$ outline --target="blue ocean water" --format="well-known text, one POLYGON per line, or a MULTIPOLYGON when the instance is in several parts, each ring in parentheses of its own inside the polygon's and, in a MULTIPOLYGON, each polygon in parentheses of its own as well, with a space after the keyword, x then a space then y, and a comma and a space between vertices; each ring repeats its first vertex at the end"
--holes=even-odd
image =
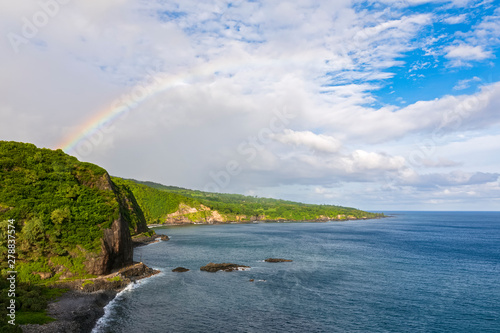
POLYGON ((160 275, 142 281, 120 294, 106 309, 106 314, 93 332, 377 332, 500 332, 500 212, 393 212, 393 217, 376 220, 320 223, 275 223, 173 227, 157 229, 157 233, 170 235, 171 240, 136 249, 134 258, 163 271, 160 275), (198 269, 209 262, 230 262, 252 266, 248 271, 208 273, 198 269), (291 263, 267 263, 262 260, 269 257, 292 259, 291 263), (192 269, 184 274, 171 272, 177 265, 192 269))

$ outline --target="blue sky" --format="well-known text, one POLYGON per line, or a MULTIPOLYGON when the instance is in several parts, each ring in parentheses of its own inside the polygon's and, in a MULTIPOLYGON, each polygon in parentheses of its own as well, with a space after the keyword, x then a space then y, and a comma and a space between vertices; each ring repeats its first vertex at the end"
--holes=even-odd
POLYGON ((493 3, 473 8, 458 8, 429 4, 414 7, 411 11, 423 13, 430 12, 441 17, 438 21, 425 27, 417 37, 414 42, 419 43, 426 39, 437 39, 432 43, 425 43, 425 48, 417 48, 401 55, 402 64, 389 70, 396 75, 392 79, 382 83, 383 87, 380 91, 375 93, 379 99, 380 103, 397 104, 404 104, 413 103, 419 100, 428 100, 441 97, 446 94, 457 95, 477 92, 478 86, 498 81, 498 71, 493 70, 498 64, 498 56, 499 46, 497 42, 481 44, 472 37, 472 32, 484 24, 484 17, 495 17, 495 7, 493 3), (450 58, 448 48, 458 45, 480 46, 484 52, 490 54, 483 59, 481 55, 465 60, 458 58, 460 63, 455 64, 457 58, 450 58))
POLYGON ((271 1, 169 1, 111 0, 95 2, 50 0, 0 4, 1 50, 0 139, 31 142, 41 147, 57 148, 86 129, 85 125, 118 105, 127 105, 127 112, 117 115, 104 127, 95 126, 69 153, 105 167, 111 174, 191 188, 289 199, 303 202, 337 204, 373 210, 500 210, 500 71, 500 2, 487 0, 271 1))

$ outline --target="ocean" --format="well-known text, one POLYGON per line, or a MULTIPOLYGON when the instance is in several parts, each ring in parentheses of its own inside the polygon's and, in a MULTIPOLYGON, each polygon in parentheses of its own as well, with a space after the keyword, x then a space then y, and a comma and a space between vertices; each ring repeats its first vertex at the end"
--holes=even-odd
POLYGON ((134 259, 163 272, 153 277, 140 281, 119 294, 106 308, 106 314, 97 324, 94 333, 115 332, 397 332, 500 332, 500 212, 387 212, 391 217, 375 220, 317 223, 272 223, 182 226, 155 229, 157 233, 170 235, 171 240, 135 249, 134 259), (198 269, 210 262, 228 262, 251 266, 248 271, 207 273, 198 269), (274 263, 263 262, 268 257, 290 259, 294 262, 274 263), (190 268, 189 272, 175 273, 170 270, 179 266, 190 268))

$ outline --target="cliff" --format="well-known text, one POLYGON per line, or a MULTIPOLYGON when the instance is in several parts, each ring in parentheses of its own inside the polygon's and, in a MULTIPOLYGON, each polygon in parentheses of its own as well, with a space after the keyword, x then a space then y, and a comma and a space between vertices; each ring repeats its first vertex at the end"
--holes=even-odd
MULTIPOLYGON (((116 185, 105 170, 93 164, 81 162, 59 150, 40 149, 33 145, 24 143, 0 141, 0 255, 5 258, 7 251, 8 220, 12 220, 16 231, 17 258, 16 267, 20 281, 37 281, 42 279, 50 281, 58 281, 63 279, 105 274, 132 263, 133 251, 131 236, 143 233, 148 234, 148 228, 144 216, 131 191, 124 185, 116 185)), ((7 262, 3 261, 0 265, 3 274, 7 269, 7 262)))

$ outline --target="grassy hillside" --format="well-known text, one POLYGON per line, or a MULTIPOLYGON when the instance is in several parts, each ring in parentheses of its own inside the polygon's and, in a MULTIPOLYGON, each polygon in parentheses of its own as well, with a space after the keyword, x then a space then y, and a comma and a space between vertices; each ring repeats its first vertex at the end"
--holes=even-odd
POLYGON ((179 205, 189 206, 198 209, 196 213, 182 214, 193 222, 203 222, 203 217, 210 213, 204 207, 217 212, 222 216, 223 222, 235 221, 266 220, 287 220, 296 221, 330 219, 350 219, 375 218, 383 216, 383 214, 371 213, 352 208, 330 205, 320 205, 306 204, 289 201, 266 198, 260 198, 235 194, 214 193, 192 190, 149 182, 144 182, 133 180, 120 180, 113 178, 115 182, 126 184, 133 192, 146 217, 147 223, 154 223, 163 222, 167 216, 179 210, 179 205))

